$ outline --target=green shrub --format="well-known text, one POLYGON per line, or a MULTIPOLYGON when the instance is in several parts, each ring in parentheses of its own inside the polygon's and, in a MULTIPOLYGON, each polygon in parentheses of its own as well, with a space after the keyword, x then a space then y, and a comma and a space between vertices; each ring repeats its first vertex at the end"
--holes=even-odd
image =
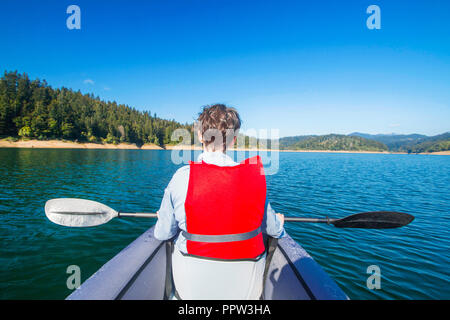
POLYGON ((11 142, 16 142, 20 140, 18 139, 20 138, 9 136, 3 140, 11 142))

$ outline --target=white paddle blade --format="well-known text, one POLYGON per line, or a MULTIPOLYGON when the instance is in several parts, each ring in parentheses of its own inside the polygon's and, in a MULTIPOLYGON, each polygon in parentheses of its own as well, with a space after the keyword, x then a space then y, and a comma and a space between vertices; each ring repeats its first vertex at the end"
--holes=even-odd
POLYGON ((72 198, 60 198, 47 201, 45 205, 45 213, 48 219, 54 223, 65 226, 72 227, 90 227, 100 225, 106 223, 113 218, 118 216, 118 212, 101 203, 89 200, 72 198))

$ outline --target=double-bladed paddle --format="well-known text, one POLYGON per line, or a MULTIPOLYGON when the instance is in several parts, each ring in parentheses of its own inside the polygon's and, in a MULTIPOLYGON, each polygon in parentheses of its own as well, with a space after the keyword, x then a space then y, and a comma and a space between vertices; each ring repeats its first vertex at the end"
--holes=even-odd
MULTIPOLYGON (((125 213, 117 211, 101 203, 89 200, 72 198, 60 198, 47 201, 45 205, 45 213, 49 220, 57 224, 70 227, 89 227, 104 224, 116 217, 130 217, 153 218, 157 217, 157 213, 125 213)), ((331 219, 327 218, 323 219, 313 218, 285 217, 284 220, 291 222, 301 222, 324 223, 331 224, 339 228, 352 228, 381 229, 396 228, 404 226, 408 224, 414 220, 414 216, 406 213, 387 211, 378 211, 374 212, 366 212, 354 214, 340 219, 331 219)))

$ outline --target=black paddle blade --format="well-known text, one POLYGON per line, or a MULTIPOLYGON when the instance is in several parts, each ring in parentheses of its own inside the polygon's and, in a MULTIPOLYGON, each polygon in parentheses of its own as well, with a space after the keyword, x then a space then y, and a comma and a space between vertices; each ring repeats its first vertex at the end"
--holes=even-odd
POLYGON ((414 220, 414 216, 406 213, 399 212, 381 211, 375 212, 369 212, 354 214, 341 219, 331 222, 335 227, 342 228, 356 228, 377 229, 381 229, 396 228, 404 226, 408 224, 414 220))

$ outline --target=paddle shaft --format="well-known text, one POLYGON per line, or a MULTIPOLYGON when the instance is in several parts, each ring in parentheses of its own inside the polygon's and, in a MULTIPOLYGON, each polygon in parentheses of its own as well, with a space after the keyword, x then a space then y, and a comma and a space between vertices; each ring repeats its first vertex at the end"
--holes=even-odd
POLYGON ((127 213, 119 212, 118 215, 119 219, 121 217, 131 217, 148 218, 157 218, 157 214, 155 213, 137 213, 139 212, 133 213, 127 213))
POLYGON ((285 216, 284 221, 295 222, 302 222, 321 223, 325 223, 330 224, 334 222, 339 219, 334 219, 324 218, 326 219, 320 218, 309 218, 291 217, 286 217, 285 216))
MULTIPOLYGON (((327 218, 323 219, 317 218, 310 218, 290 217, 285 217, 284 221, 297 222, 302 222, 321 223, 325 223, 329 224, 334 222, 334 221, 338 219, 331 219, 327 218)), ((118 217, 130 217, 151 218, 157 218, 157 214, 155 213, 137 213, 139 212, 133 213, 125 213, 119 212, 118 217)))

